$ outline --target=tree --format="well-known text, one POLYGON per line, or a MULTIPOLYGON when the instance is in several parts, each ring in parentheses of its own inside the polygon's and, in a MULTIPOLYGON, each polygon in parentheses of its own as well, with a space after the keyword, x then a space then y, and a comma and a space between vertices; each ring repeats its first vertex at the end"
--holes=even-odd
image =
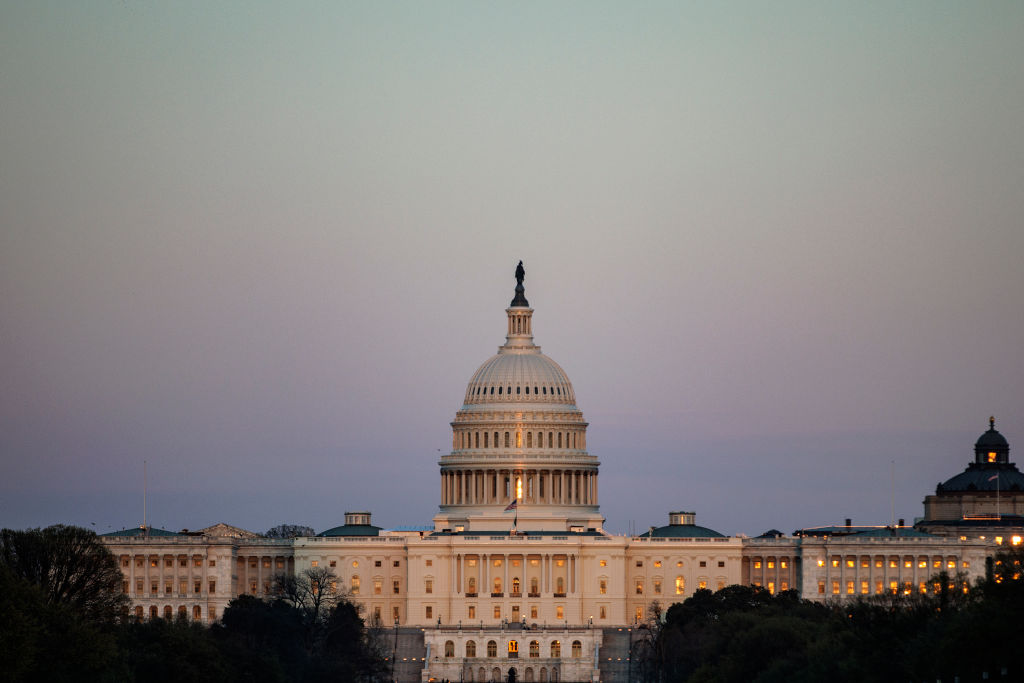
POLYGON ((323 627, 331 610, 336 606, 343 597, 337 590, 338 577, 328 568, 320 567, 311 567, 297 575, 279 574, 274 578, 274 588, 277 600, 284 602, 297 610, 301 616, 304 629, 307 650, 312 651, 323 637, 323 627))
POLYGON ((305 525, 281 524, 272 528, 265 532, 264 536, 268 538, 279 539, 290 539, 298 537, 310 537, 315 535, 313 528, 305 525))
POLYGON ((114 557, 92 531, 74 526, 56 525, 42 529, 19 530, 0 529, 0 561, 13 575, 41 588, 47 604, 64 605, 89 620, 100 622, 114 622, 127 607, 130 599, 122 591, 123 576, 114 557))

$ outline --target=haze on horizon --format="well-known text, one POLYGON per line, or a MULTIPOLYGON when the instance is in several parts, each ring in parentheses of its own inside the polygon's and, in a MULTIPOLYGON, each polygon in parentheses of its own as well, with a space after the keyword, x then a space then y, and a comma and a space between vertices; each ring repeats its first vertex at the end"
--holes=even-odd
POLYGON ((1023 448, 1024 248, 1024 6, 1020 3, 383 3, 152 3, 0 2, 0 527, 80 524, 101 532, 141 523, 143 460, 148 461, 148 522, 171 530, 223 522, 260 532, 282 521, 329 529, 349 510, 369 509, 377 525, 429 524, 439 499, 438 457, 451 447, 450 426, 472 372, 502 344, 515 264, 523 259, 537 343, 568 372, 589 427, 588 447, 601 460, 600 505, 613 533, 665 524, 668 510, 696 510, 698 523, 732 535, 840 522, 887 523, 892 514, 912 521, 936 483, 962 470, 991 414, 1013 449, 1023 448))

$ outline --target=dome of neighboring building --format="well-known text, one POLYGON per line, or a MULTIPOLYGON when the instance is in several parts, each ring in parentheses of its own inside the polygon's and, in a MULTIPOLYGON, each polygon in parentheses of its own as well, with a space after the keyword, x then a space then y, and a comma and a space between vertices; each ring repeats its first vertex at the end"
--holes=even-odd
POLYGON ((990 428, 980 436, 975 445, 975 449, 1000 449, 998 448, 1008 449, 1009 445, 1005 437, 994 428, 994 417, 990 417, 990 428))
POLYGON ((695 524, 695 512, 670 512, 670 525, 653 528, 639 536, 641 537, 662 538, 702 538, 725 537, 720 532, 695 524))
POLYGON ((1024 476, 1009 459, 1009 445, 1005 437, 994 428, 994 420, 992 416, 989 420, 989 429, 981 435, 974 445, 975 458, 963 472, 938 485, 936 493, 986 491, 1024 491, 1024 476))

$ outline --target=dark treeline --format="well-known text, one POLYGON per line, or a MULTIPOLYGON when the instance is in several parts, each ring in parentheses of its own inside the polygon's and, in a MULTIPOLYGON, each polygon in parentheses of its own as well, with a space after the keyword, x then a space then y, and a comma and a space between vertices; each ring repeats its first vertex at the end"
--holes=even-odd
POLYGON ((43 530, 0 531, 0 681, 100 681, 121 682, 208 681, 268 683, 318 681, 387 681, 388 673, 373 631, 366 628, 354 605, 329 590, 335 578, 325 570, 312 570, 299 576, 277 580, 277 597, 267 601, 244 595, 230 602, 219 623, 208 627, 185 618, 138 620, 128 616, 129 602, 122 589, 123 578, 114 558, 90 530, 56 525, 43 530))
POLYGON ((774 596, 759 587, 729 586, 717 592, 700 590, 684 602, 672 605, 646 625, 635 630, 633 650, 634 680, 647 682, 746 683, 841 681, 859 682, 918 681, 1024 681, 1020 650, 1024 629, 1024 580, 1020 577, 1024 553, 1014 550, 999 555, 991 563, 985 580, 967 587, 962 578, 939 574, 927 584, 931 592, 873 596, 846 603, 822 604, 799 599, 792 590, 774 596))

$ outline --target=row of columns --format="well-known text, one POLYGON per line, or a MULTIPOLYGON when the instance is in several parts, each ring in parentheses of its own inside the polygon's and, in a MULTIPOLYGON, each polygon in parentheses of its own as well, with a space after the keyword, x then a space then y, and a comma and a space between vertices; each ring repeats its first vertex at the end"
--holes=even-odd
POLYGON ((519 449, 532 449, 536 448, 580 450, 586 450, 585 430, 553 431, 534 430, 488 431, 458 429, 453 432, 453 449, 457 450, 510 448, 519 449))
MULTIPOLYGON (((512 593, 511 578, 520 578, 520 593, 529 594, 529 580, 526 563, 531 559, 540 559, 540 591, 542 595, 556 593, 557 589, 555 566, 558 559, 563 559, 566 563, 563 591, 568 595, 574 594, 578 591, 579 581, 579 567, 578 556, 572 553, 555 555, 548 553, 532 556, 494 553, 472 555, 478 559, 477 595, 491 594, 493 588, 492 581, 500 573, 503 593, 512 593), (510 576, 510 563, 511 559, 520 559, 522 563, 520 570, 510 576), (492 573, 492 564, 495 559, 501 559, 501 568, 492 573)), ((466 585, 468 577, 467 562, 469 555, 457 554, 456 559, 457 574, 455 583, 457 594, 462 595, 466 592, 466 585)))
POLYGON ((517 481, 522 480, 522 493, 521 502, 528 504, 579 505, 598 505, 597 469, 552 470, 523 470, 510 468, 489 470, 444 470, 441 474, 441 493, 442 505, 470 505, 509 504, 517 495, 517 481))

